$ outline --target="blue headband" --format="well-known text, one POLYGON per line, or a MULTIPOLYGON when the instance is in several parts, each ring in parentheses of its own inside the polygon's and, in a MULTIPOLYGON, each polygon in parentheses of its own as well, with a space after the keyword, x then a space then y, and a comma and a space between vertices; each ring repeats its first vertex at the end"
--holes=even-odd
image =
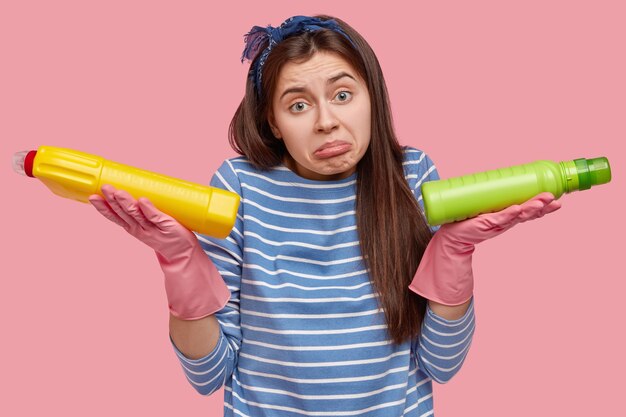
POLYGON ((274 46, 290 36, 303 32, 314 32, 323 29, 328 29, 341 34, 356 48, 354 44, 347 34, 341 29, 335 20, 322 20, 318 18, 303 16, 293 16, 284 21, 280 26, 275 28, 269 25, 265 28, 263 27, 255 26, 243 37, 246 44, 241 59, 242 64, 246 58, 249 61, 253 61, 258 54, 262 44, 269 39, 268 45, 262 52, 254 67, 250 69, 250 75, 254 78, 257 94, 261 95, 261 83, 263 66, 270 52, 274 46))

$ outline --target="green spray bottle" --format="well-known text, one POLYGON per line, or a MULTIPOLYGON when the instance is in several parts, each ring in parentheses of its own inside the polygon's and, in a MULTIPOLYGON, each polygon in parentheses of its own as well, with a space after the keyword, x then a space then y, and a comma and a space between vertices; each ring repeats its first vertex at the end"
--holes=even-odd
POLYGON ((442 180, 430 181, 422 184, 422 192, 427 221, 432 226, 453 222, 473 217, 483 213, 499 211, 509 206, 522 203, 542 192, 551 192, 557 200, 564 194, 579 190, 585 190, 597 185, 608 183, 611 179, 611 169, 606 157, 589 159, 578 159, 556 163, 545 160, 442 180))

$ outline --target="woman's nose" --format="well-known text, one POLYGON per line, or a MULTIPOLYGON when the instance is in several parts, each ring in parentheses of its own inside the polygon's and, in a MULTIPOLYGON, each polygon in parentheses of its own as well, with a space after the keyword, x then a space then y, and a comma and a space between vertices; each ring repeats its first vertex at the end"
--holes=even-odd
POLYGON ((317 118, 315 126, 316 131, 321 132, 329 132, 338 127, 339 121, 332 108, 332 104, 327 102, 319 105, 317 118))

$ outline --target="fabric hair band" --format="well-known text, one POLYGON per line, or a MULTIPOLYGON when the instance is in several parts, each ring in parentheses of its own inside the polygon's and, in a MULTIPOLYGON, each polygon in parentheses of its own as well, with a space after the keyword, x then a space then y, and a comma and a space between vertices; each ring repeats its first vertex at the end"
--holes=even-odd
POLYGON ((261 84, 263 67, 273 47, 285 39, 298 33, 305 32, 314 32, 323 29, 328 29, 343 35, 352 45, 356 50, 356 46, 347 34, 343 31, 335 20, 322 20, 318 18, 305 16, 293 16, 284 21, 280 26, 276 27, 269 25, 267 27, 253 26, 251 30, 244 36, 245 47, 241 57, 242 64, 246 60, 252 62, 260 51, 261 55, 254 67, 250 69, 250 76, 254 79, 257 95, 261 96, 261 84), (267 46, 261 53, 260 49, 266 40, 270 40, 267 46))

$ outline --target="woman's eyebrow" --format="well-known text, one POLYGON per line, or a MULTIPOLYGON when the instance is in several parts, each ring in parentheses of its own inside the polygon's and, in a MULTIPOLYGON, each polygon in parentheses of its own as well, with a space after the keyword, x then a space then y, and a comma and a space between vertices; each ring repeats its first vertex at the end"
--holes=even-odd
POLYGON ((348 77, 355 81, 357 80, 353 77, 353 76, 346 72, 342 72, 332 77, 327 80, 327 85, 333 84, 339 80, 344 77, 348 77))
MULTIPOLYGON (((353 76, 346 72, 341 72, 333 76, 327 80, 326 85, 330 85, 336 82, 345 77, 348 77, 356 82, 356 80, 353 76)), ((306 91, 306 88, 302 86, 295 86, 286 89, 280 96, 279 100, 282 100, 285 95, 292 93, 301 93, 306 91)))
POLYGON ((298 87, 291 87, 285 90, 281 95, 279 99, 280 100, 282 100, 285 95, 292 93, 300 93, 305 91, 305 88, 300 86, 296 86, 298 87))

